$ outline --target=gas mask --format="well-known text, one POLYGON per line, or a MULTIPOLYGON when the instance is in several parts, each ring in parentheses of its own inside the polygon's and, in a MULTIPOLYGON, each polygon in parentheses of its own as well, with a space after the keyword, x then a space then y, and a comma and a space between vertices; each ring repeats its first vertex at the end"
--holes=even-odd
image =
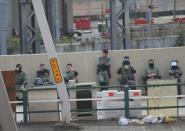
POLYGON ((154 63, 149 63, 149 67, 152 68, 154 68, 154 63))
POLYGON ((18 67, 16 67, 16 71, 19 72, 23 71, 22 70, 22 67, 20 66, 18 67))

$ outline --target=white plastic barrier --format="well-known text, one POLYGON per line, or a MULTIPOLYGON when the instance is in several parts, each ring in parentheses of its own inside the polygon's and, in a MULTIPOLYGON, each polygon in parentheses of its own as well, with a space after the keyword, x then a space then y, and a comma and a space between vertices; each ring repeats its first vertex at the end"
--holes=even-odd
MULTIPOLYGON (((106 90, 108 91, 97 92, 97 98, 102 98, 102 101, 97 101, 97 109, 109 109, 124 108, 124 93, 123 91, 111 90, 106 90), (112 98, 115 100, 106 100, 109 99, 112 98)), ((100 111, 97 111, 97 118, 98 120, 105 119, 119 118, 120 117, 123 115, 124 115, 124 110, 104 110, 100 111)), ((141 90, 129 90, 129 96, 132 97, 141 96, 141 90)), ((134 100, 129 102, 131 108, 137 107, 141 107, 141 100, 134 100)), ((139 117, 141 116, 141 110, 134 110, 130 111, 130 116, 139 117)))

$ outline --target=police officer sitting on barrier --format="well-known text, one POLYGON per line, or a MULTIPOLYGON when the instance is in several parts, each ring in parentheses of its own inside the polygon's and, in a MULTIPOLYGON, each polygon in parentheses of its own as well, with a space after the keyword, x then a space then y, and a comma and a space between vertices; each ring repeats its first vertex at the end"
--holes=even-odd
MULTIPOLYGON (((183 73, 180 67, 179 66, 179 61, 174 59, 172 59, 169 71, 169 76, 172 78, 176 78, 178 83, 181 83, 182 79, 182 75, 183 73)), ((182 86, 178 85, 178 95, 181 95, 181 87, 182 86)))
POLYGON ((36 85, 46 85, 51 84, 50 79, 49 81, 50 75, 50 71, 49 70, 45 68, 45 64, 40 64, 40 68, 39 69, 36 73, 37 79, 36 77, 35 84, 36 85))
POLYGON ((70 63, 69 62, 66 66, 66 72, 64 74, 64 80, 66 84, 69 84, 69 80, 75 80, 77 84, 78 82, 78 75, 79 73, 74 69, 72 64, 70 63))
MULTIPOLYGON (((17 64, 16 66, 15 73, 16 85, 16 89, 20 89, 25 87, 27 83, 26 74, 22 69, 22 65, 21 64, 17 64)), ((16 99, 18 100, 22 100, 23 98, 23 96, 21 92, 17 92, 16 95, 16 99)))
MULTIPOLYGON (((102 56, 98 58, 97 63, 97 72, 99 84, 101 86, 108 86, 109 84, 109 79, 111 78, 110 67, 110 58, 108 58, 108 50, 106 49, 105 48, 102 52, 102 56)), ((102 90, 106 90, 109 88, 101 88, 101 92, 102 90)))
POLYGON ((144 77, 143 78, 145 82, 145 84, 147 80, 150 79, 161 79, 161 76, 160 76, 158 68, 154 66, 154 60, 153 59, 149 59, 148 62, 148 67, 145 71, 144 77))
MULTIPOLYGON (((121 79, 117 80, 120 82, 120 85, 135 85, 135 79, 134 75, 136 72, 136 70, 130 65, 129 56, 125 56, 123 61, 122 63, 122 67, 121 67, 117 70, 117 74, 121 75, 121 79)), ((134 90, 137 88, 133 87, 130 89, 134 90)))
MULTIPOLYGON (((143 78, 144 82, 144 84, 148 84, 147 83, 148 80, 157 79, 161 79, 161 77, 159 73, 159 71, 157 67, 155 67, 154 62, 154 60, 153 59, 149 59, 148 62, 148 67, 145 71, 143 78)), ((144 91, 145 89, 145 95, 147 95, 147 90, 149 89, 145 88, 144 91)))

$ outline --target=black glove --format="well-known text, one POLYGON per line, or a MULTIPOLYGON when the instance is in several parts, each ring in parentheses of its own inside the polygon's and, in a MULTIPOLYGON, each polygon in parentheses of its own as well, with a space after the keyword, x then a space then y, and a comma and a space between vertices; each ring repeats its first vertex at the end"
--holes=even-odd
POLYGON ((117 71, 117 74, 121 74, 122 70, 121 66, 117 71))
POLYGON ((99 69, 97 69, 97 75, 99 73, 99 69))
POLYGON ((109 70, 108 72, 109 78, 111 78, 111 74, 109 70))

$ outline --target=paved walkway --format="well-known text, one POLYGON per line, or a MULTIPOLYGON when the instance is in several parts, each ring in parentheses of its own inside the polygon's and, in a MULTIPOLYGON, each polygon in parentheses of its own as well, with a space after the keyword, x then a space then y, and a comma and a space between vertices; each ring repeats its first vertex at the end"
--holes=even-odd
MULTIPOLYGON (((179 120, 179 121, 174 123, 168 124, 158 124, 154 125, 150 124, 138 125, 134 124, 126 126, 119 126, 117 122, 118 121, 80 121, 76 122, 82 129, 79 130, 82 131, 184 131, 185 129, 185 120, 179 120)), ((65 129, 64 127, 54 123, 46 124, 39 124, 23 125, 19 125, 19 131, 67 131, 75 131, 75 129, 65 129)))

